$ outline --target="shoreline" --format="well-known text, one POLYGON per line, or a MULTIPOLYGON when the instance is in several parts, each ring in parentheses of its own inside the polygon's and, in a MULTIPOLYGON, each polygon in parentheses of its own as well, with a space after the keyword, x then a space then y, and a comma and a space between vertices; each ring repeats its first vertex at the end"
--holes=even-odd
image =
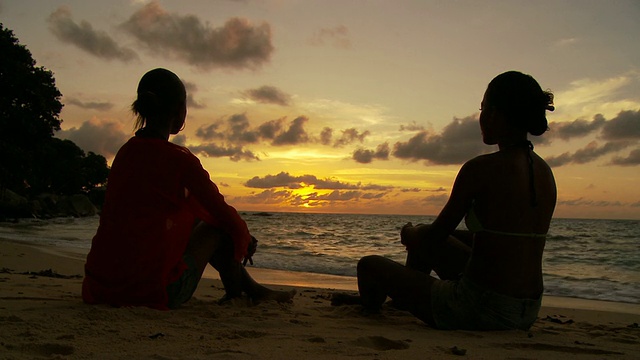
MULTIPOLYGON (((332 290, 357 292, 357 281, 356 277, 326 274, 292 271, 276 269, 260 268, 249 266, 248 271, 255 280, 262 284, 269 285, 332 290)), ((30 255, 40 259, 47 257, 47 261, 39 260, 35 263, 41 262, 56 264, 57 270, 50 266, 37 269, 26 269, 26 267, 18 271, 41 271, 51 268, 61 274, 68 275, 83 275, 86 254, 78 248, 65 248, 27 243, 19 241, 0 238, 0 250, 5 248, 5 243, 13 244, 24 252, 35 251, 30 255)), ((640 304, 636 304, 623 302, 544 295, 542 299, 542 306, 547 307, 617 312, 640 315, 640 304)), ((211 266, 207 266, 203 275, 204 279, 219 280, 219 275, 211 266)), ((8 268, 14 270, 11 266, 6 266, 4 261, 0 261, 0 268, 8 268)))
POLYGON ((216 302, 225 293, 220 280, 208 274, 200 283, 193 298, 177 310, 161 311, 141 307, 125 308, 83 304, 80 294, 82 277, 55 278, 38 272, 49 269, 61 275, 83 275, 84 254, 0 239, 0 319, 0 357, 11 359, 53 358, 60 359, 294 359, 348 359, 352 360, 387 359, 447 359, 463 353, 471 359, 515 358, 524 359, 563 359, 577 355, 580 359, 626 359, 640 354, 640 305, 563 298, 546 297, 536 322, 529 331, 442 331, 431 328, 408 313, 385 304, 381 314, 364 315, 359 306, 330 306, 331 293, 340 286, 355 289, 355 278, 252 268, 248 271, 259 281, 275 289, 298 291, 291 304, 270 302, 253 304, 244 298, 222 305, 216 302))

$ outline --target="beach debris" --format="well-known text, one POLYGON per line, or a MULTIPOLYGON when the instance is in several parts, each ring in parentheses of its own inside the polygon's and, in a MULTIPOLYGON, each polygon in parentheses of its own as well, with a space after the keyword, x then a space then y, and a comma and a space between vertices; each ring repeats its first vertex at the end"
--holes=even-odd
POLYGON ((53 270, 52 269, 48 269, 46 270, 42 270, 38 272, 33 272, 33 271, 18 273, 21 275, 30 275, 31 278, 37 278, 38 276, 55 278, 68 279, 75 279, 82 278, 82 275, 77 274, 75 275, 67 275, 59 274, 53 270))
MULTIPOLYGON (((547 316, 547 317, 542 320, 547 321, 559 324, 571 324, 575 322, 571 319, 563 320, 557 317, 552 317, 548 315, 547 316)), ((561 316, 559 317, 563 317, 565 316, 561 316)))
POLYGON ((156 333, 151 335, 149 335, 149 338, 154 340, 165 336, 165 334, 161 332, 156 333))
POLYGON ((450 349, 451 351, 451 353, 455 355, 462 356, 466 355, 467 350, 462 348, 456 347, 458 346, 454 346, 450 349))

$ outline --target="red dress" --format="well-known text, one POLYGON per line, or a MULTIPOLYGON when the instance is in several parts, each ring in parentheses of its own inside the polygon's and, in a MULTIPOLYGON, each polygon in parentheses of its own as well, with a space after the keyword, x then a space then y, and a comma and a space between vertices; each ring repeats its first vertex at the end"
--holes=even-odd
POLYGON ((196 218, 223 230, 234 240, 234 258, 239 262, 244 256, 251 238, 246 224, 234 208, 227 204, 196 156, 185 148, 161 139, 133 137, 120 149, 113 162, 108 181, 108 188, 99 226, 86 261, 82 293, 84 301, 88 303, 105 303, 117 306, 146 306, 159 309, 167 309, 168 300, 166 287, 180 277, 186 266, 182 259, 196 218))

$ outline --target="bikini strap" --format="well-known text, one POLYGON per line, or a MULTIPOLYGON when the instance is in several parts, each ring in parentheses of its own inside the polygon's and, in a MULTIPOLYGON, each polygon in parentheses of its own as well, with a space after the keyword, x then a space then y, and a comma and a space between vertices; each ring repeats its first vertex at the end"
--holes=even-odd
POLYGON ((529 170, 529 180, 530 184, 531 202, 531 207, 537 207, 538 204, 537 199, 537 195, 535 185, 533 159, 532 153, 534 148, 533 144, 527 140, 526 143, 529 149, 527 154, 528 158, 529 170))

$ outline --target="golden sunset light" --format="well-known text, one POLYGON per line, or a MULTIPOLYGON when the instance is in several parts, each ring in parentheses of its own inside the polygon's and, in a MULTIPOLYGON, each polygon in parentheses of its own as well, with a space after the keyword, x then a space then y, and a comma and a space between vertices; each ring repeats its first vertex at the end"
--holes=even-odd
POLYGON ((540 137, 530 136, 536 152, 546 159, 555 174, 559 194, 555 218, 640 219, 640 47, 636 38, 640 31, 640 4, 633 1, 600 2, 568 1, 270 1, 45 1, 0 1, 0 20, 31 52, 38 65, 52 71, 62 96, 62 129, 54 136, 74 141, 81 149, 104 155, 110 164, 118 149, 133 133, 133 117, 130 111, 139 78, 150 69, 161 67, 174 71, 185 83, 188 94, 187 128, 170 139, 196 154, 228 202, 240 211, 262 211, 436 215, 447 200, 457 172, 465 161, 498 148, 483 144, 478 123, 479 109, 487 83, 498 74, 512 69, 530 74, 555 95, 555 112, 548 113, 549 131, 540 137))

